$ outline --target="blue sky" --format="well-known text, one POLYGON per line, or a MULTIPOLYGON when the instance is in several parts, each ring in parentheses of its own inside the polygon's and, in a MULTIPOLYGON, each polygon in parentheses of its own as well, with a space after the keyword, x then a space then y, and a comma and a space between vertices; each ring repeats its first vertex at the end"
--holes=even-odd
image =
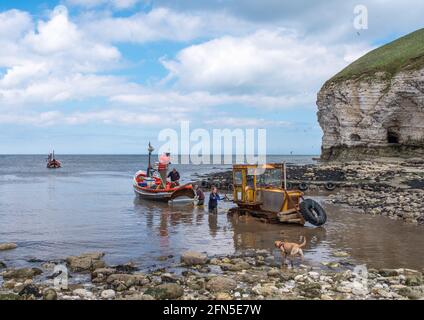
POLYGON ((361 2, 368 8, 369 28, 359 32, 353 27, 355 1, 288 1, 282 0, 246 1, 226 0, 195 1, 92 0, 30 1, 0 1, 0 154, 46 153, 53 148, 59 153, 130 153, 144 153, 148 140, 158 146, 158 133, 164 128, 179 128, 180 121, 189 120, 192 128, 214 129, 267 128, 267 151, 271 154, 319 154, 322 134, 317 122, 315 100, 319 89, 326 80, 360 56, 380 45, 422 27, 420 14, 424 8, 422 1, 408 0, 403 2, 370 0, 361 2))

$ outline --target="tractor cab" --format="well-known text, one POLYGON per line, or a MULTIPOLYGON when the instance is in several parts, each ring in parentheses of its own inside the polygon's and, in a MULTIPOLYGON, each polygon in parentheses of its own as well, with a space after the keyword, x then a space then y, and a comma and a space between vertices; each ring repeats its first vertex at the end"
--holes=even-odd
POLYGON ((272 222, 279 222, 305 225, 305 217, 302 213, 301 202, 303 198, 303 192, 296 190, 287 190, 286 173, 286 167, 285 163, 278 163, 276 164, 252 165, 245 164, 233 166, 233 201, 238 207, 240 212, 247 213, 258 217, 267 219, 272 222))

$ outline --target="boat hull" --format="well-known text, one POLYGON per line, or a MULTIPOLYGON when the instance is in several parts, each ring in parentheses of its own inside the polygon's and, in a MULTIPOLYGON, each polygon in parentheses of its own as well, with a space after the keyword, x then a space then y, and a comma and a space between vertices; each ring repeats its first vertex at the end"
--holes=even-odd
POLYGON ((167 191, 157 190, 150 190, 147 188, 140 187, 134 184, 133 188, 136 195, 143 199, 155 201, 159 201, 164 202, 172 201, 178 199, 180 200, 184 198, 188 200, 191 200, 195 198, 195 194, 193 189, 191 185, 186 185, 179 188, 167 191))
POLYGON ((47 165, 47 168, 50 169, 54 169, 61 168, 61 164, 60 162, 56 160, 51 160, 53 161, 49 161, 47 165))

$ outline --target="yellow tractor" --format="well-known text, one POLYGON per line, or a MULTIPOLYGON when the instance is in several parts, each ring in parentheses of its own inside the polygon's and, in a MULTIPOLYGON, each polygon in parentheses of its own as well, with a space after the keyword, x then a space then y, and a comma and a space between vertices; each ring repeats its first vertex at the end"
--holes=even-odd
POLYGON ((279 163, 275 164, 255 165, 233 165, 233 200, 237 207, 231 210, 230 213, 249 214, 253 216, 265 219, 271 222, 278 222, 304 225, 306 221, 316 226, 320 226, 325 224, 327 217, 326 213, 322 207, 315 201, 311 199, 303 199, 303 192, 295 190, 287 190, 286 167, 285 163, 279 163))

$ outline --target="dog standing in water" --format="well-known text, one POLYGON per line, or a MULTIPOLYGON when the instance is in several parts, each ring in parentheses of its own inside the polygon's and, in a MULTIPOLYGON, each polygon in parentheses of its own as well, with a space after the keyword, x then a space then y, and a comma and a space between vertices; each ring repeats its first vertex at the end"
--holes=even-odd
POLYGON ((303 235, 301 238, 303 238, 303 242, 299 244, 285 241, 275 241, 275 247, 276 247, 281 250, 281 254, 283 261, 283 265, 287 256, 291 262, 291 266, 293 267, 293 260, 297 257, 295 256, 300 256, 300 257, 303 262, 304 256, 302 248, 306 245, 306 239, 303 235))

